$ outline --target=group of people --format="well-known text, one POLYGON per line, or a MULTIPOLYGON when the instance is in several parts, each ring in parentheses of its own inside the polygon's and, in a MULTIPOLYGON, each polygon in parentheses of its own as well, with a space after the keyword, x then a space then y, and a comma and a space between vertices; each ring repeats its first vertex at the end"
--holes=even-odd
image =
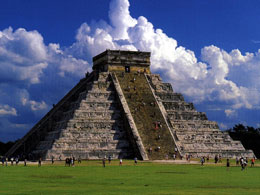
POLYGON ((214 161, 215 159, 215 164, 219 163, 217 162, 222 163, 222 159, 221 155, 215 155, 214 161))
MULTIPOLYGON (((11 166, 15 165, 14 164, 14 162, 16 166, 17 165, 19 164, 19 158, 18 157, 14 158, 13 157, 11 158, 10 159, 11 166)), ((4 166, 8 166, 8 158, 6 157, 1 157, 0 160, 1 158, 2 166, 6 165, 4 166)))
MULTIPOLYGON (((236 165, 239 166, 240 164, 242 172, 247 167, 248 163, 248 158, 246 157, 245 159, 244 157, 238 158, 237 156, 236 161, 236 165)), ((74 166, 75 164, 75 156, 68 158, 65 159, 65 166, 74 166)), ((108 160, 105 156, 102 160, 103 167, 107 166, 106 165, 106 159, 108 162, 110 164, 112 160, 112 157, 113 156, 109 155, 108 160)), ((19 158, 17 157, 15 158, 10 158, 10 165, 13 166, 14 164, 17 165, 19 164, 19 158)), ((8 158, 4 157, 0 157, 1 163, 2 161, 2 166, 8 166, 8 158)), ((209 156, 205 157, 206 156, 202 156, 200 159, 201 166, 203 166, 206 160, 209 161, 209 156)), ((221 157, 220 155, 216 155, 214 159, 215 163, 222 162, 221 157)), ((230 164, 230 160, 231 159, 227 158, 226 163, 227 170, 229 170, 230 164)), ((255 162, 256 158, 254 157, 250 160, 251 162, 251 166, 252 168, 255 164, 255 162)), ((38 161, 38 166, 40 167, 42 164, 42 158, 40 157, 38 161)), ((121 157, 119 160, 119 166, 122 166, 123 164, 123 160, 121 157)), ((186 160, 190 161, 191 155, 186 155, 186 160)), ((28 159, 24 158, 24 166, 27 166, 27 160, 28 159)), ((79 155, 78 160, 78 164, 82 163, 81 162, 81 158, 79 155)), ((137 157, 135 157, 134 160, 134 164, 137 165, 137 157)), ((51 163, 54 164, 54 158, 52 155, 51 159, 51 163)), ((174 152, 173 157, 173 159, 176 159, 176 155, 174 152)), ((168 159, 168 155, 167 154, 166 159, 168 159)), ((58 158, 61 160, 61 157, 58 158)))
MULTIPOLYGON (((246 157, 247 158, 241 157, 240 159, 236 158, 236 165, 239 165, 240 164, 242 172, 244 169, 245 171, 246 166, 247 168, 248 162, 248 158, 246 157)), ((254 157, 250 159, 251 163, 251 167, 254 167, 255 161, 255 157, 254 157)))
MULTIPOLYGON (((241 170, 245 170, 246 166, 247 168, 248 162, 248 158, 246 157, 247 158, 242 157, 240 158, 236 157, 236 165, 239 166, 239 165, 241 166, 241 170)), ((220 155, 216 155, 214 158, 214 160, 215 164, 219 162, 220 162, 221 164, 222 160, 220 155)), ((200 162, 202 166, 204 165, 206 158, 208 163, 209 159, 209 155, 207 158, 203 156, 202 158, 201 156, 200 162)), ((227 158, 226 163, 227 170, 229 170, 230 164, 230 160, 231 159, 227 158)), ((254 157, 250 160, 251 162, 251 167, 253 167, 255 163, 256 158, 254 157)))
MULTIPOLYGON (((102 160, 102 163, 103 167, 106 167, 106 160, 107 160, 105 156, 102 160)), ((121 157, 119 160, 119 166, 122 166, 123 164, 123 160, 121 157)), ((113 156, 109 155, 108 159, 109 165, 111 163, 112 157, 113 156)), ((134 159, 134 164, 137 165, 138 160, 136 156, 134 159)))

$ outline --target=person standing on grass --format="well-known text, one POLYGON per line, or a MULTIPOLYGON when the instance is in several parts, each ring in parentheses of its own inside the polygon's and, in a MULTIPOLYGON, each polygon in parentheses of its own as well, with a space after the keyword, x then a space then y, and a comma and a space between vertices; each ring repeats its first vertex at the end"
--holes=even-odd
POLYGON ((239 159, 240 158, 236 157, 236 166, 240 165, 239 164, 239 159))
POLYGON ((38 163, 38 167, 41 167, 41 162, 42 160, 40 156, 38 163))
POLYGON ((244 159, 244 168, 246 168, 248 163, 248 159, 246 159, 248 158, 244 159))
POLYGON ((135 165, 137 165, 137 157, 135 157, 134 160, 135 165))
POLYGON ((5 163, 6 161, 6 166, 8 166, 8 158, 6 158, 5 163))
POLYGON ((241 167, 241 171, 243 171, 245 168, 245 161, 242 156, 240 160, 241 167))
POLYGON ((120 166, 122 166, 122 158, 120 158, 119 165, 120 166))
POLYGON ((108 158, 109 163, 110 165, 112 158, 112 156, 110 154, 108 158))
POLYGON ((215 161, 215 165, 218 161, 218 156, 216 154, 214 159, 215 161))
POLYGON ((201 161, 201 166, 203 166, 205 161, 205 158, 203 157, 201 157, 200 163, 201 161))
POLYGON ((226 166, 227 168, 227 172, 229 170, 230 164, 229 158, 227 158, 226 166))
POLYGON ((25 157, 24 162, 24 166, 27 166, 27 159, 25 157))
POLYGON ((222 158, 220 154, 219 157, 218 162, 221 163, 222 163, 222 158))
POLYGON ((51 159, 51 163, 54 164, 54 157, 52 155, 51 159))
POLYGON ((106 159, 107 158, 103 158, 102 163, 103 163, 103 167, 105 167, 106 159))
POLYGON ((4 157, 1 158, 2 164, 3 167, 4 165, 4 160, 5 162, 4 157))
POLYGON ((79 156, 78 159, 78 164, 81 164, 81 156, 79 156))
POLYGON ((255 162, 255 158, 253 157, 251 160, 251 167, 254 167, 255 162))

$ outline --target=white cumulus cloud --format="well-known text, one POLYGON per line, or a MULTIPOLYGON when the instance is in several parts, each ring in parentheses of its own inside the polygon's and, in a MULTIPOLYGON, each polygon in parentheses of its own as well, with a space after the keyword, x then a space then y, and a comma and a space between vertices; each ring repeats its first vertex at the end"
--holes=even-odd
POLYGON ((0 103, 0 116, 7 115, 17 116, 17 112, 15 108, 11 107, 8 105, 1 105, 0 103))
MULTIPOLYGON (((64 96, 67 91, 73 87, 79 79, 83 77, 85 72, 91 71, 92 57, 107 49, 151 51, 151 68, 153 73, 160 73, 164 80, 171 83, 176 92, 181 92, 192 101, 197 103, 210 102, 213 108, 219 108, 228 118, 237 116, 238 109, 260 109, 260 50, 255 53, 248 53, 242 54, 237 48, 229 52, 212 45, 201 48, 201 58, 197 58, 194 52, 178 44, 177 40, 169 36, 160 29, 156 29, 152 23, 143 16, 135 18, 131 16, 129 9, 130 4, 128 0, 112 0, 109 9, 109 21, 100 20, 89 24, 85 22, 77 30, 74 43, 68 47, 62 47, 57 43, 45 44, 42 36, 37 30, 31 31, 21 28, 14 30, 10 27, 6 29, 0 30, 0 100, 1 104, 0 111, 6 115, 16 116, 17 112, 23 116, 32 117, 36 113, 42 113, 47 110, 55 103, 64 96)), ((31 125, 30 121, 26 122, 31 125)))
POLYGON ((68 51, 75 56, 85 59, 90 60, 92 56, 96 55, 106 49, 119 49, 151 51, 151 68, 153 72, 160 73, 164 79, 172 83, 175 90, 182 93, 197 103, 207 100, 224 102, 229 105, 229 109, 236 109, 245 108, 250 109, 259 107, 260 95, 259 87, 260 81, 260 57, 259 53, 247 53, 244 55, 237 49, 227 52, 213 45, 202 48, 201 53, 201 61, 196 58, 194 52, 182 46, 178 46, 177 41, 173 38, 168 36, 160 29, 155 29, 152 23, 143 16, 134 19, 130 14, 129 9, 130 3, 126 0, 111 0, 109 14, 110 24, 103 21, 97 22, 91 26, 86 23, 81 25, 76 36, 77 40, 68 51))

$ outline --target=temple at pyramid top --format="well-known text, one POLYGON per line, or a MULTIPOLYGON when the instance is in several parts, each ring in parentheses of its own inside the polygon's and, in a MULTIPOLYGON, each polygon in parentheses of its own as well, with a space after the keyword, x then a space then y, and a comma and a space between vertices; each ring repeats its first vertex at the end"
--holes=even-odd
POLYGON ((93 69, 94 71, 105 72, 109 71, 110 72, 139 72, 150 73, 150 57, 151 53, 149 52, 133 51, 111 50, 106 50, 106 51, 94 57, 93 58, 93 69))

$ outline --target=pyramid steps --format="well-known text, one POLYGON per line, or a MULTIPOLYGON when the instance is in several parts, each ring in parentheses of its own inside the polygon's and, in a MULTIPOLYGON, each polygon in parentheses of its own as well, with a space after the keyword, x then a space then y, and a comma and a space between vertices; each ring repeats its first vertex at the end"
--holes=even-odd
MULTIPOLYGON (((170 87, 168 83, 162 83, 162 80, 159 75, 155 75, 151 74, 149 78, 150 83, 153 88, 158 99, 164 107, 166 111, 165 115, 169 120, 172 127, 172 131, 176 137, 178 141, 178 145, 180 146, 182 154, 185 155, 191 154, 194 157, 199 157, 203 155, 208 156, 215 156, 216 154, 223 153, 228 157, 229 153, 231 158, 240 151, 246 151, 241 143, 241 142, 232 140, 228 133, 221 132, 216 122, 208 121, 206 114, 201 112, 196 111, 192 103, 185 102, 183 96, 178 93, 174 93, 172 88, 170 87)), ((252 152, 248 151, 242 153, 247 156, 252 156, 252 152)))
POLYGON ((167 126, 154 97, 144 74, 127 73, 123 76, 119 74, 116 75, 129 107, 131 113, 134 119, 137 128, 143 143, 149 159, 165 159, 165 155, 171 156, 174 151, 175 145, 169 130, 168 131, 167 126), (155 129, 156 122, 160 122, 160 127, 157 129, 155 129), (153 152, 148 152, 151 147, 153 152))

